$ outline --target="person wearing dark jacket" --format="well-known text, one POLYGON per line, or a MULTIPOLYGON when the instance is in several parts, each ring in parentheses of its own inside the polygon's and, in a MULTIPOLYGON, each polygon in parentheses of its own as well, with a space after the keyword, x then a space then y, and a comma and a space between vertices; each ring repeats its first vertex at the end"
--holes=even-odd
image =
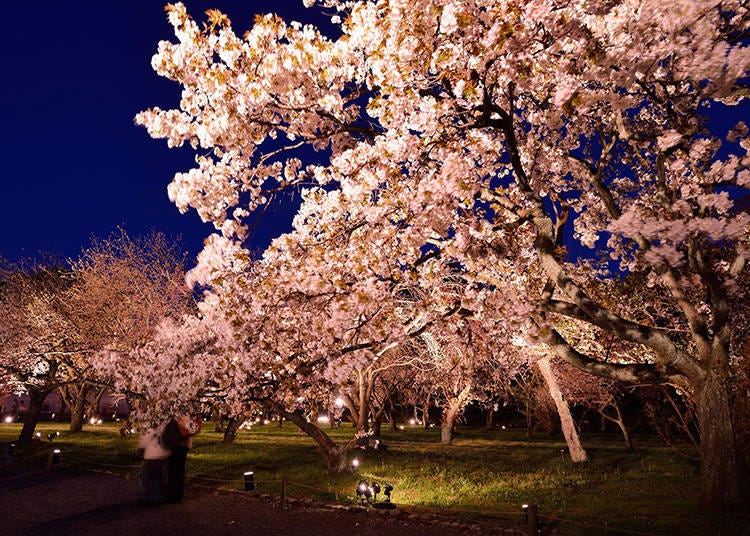
POLYGON ((165 493, 165 500, 170 503, 182 503, 184 492, 187 454, 192 445, 192 437, 200 431, 201 423, 199 416, 192 417, 183 415, 171 419, 165 427, 163 437, 164 444, 172 451, 169 459, 167 473, 167 483, 165 493))

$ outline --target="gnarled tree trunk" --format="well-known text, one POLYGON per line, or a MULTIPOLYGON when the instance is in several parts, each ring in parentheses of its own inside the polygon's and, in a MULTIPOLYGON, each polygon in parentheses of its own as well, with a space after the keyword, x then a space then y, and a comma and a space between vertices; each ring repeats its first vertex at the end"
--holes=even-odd
POLYGON ((297 412, 289 412, 282 405, 272 401, 263 401, 264 405, 275 412, 294 423, 301 431, 313 439, 323 453, 326 459, 329 474, 339 474, 345 472, 349 467, 347 455, 350 445, 354 444, 354 439, 343 445, 338 445, 322 430, 307 420, 304 416, 297 412))
POLYGON ((471 385, 467 385, 459 394, 447 402, 447 406, 442 413, 441 422, 441 443, 451 445, 457 419, 468 397, 471 390, 471 385))

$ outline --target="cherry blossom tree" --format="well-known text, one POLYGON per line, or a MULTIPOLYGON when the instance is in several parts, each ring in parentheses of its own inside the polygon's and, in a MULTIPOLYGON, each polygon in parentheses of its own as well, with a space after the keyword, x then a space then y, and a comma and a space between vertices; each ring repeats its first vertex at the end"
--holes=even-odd
POLYGON ((73 274, 56 262, 20 262, 3 267, 0 273, 0 301, 3 307, 3 313, 0 317, 0 378, 6 389, 20 394, 25 392, 29 397, 29 406, 25 414, 19 441, 28 442, 32 440, 45 398, 55 390, 86 377, 91 369, 88 357, 92 351, 78 335, 77 327, 72 320, 73 313, 65 299, 66 292, 74 282, 73 274))
MULTIPOLYGON (((93 238, 90 246, 83 249, 81 255, 70 264, 75 277, 75 284, 68 289, 65 299, 70 309, 76 312, 69 318, 76 325, 79 336, 93 352, 92 359, 95 363, 101 354, 107 357, 113 354, 125 355, 150 341, 160 323, 169 318, 175 319, 190 311, 193 301, 191 289, 185 284, 184 254, 180 249, 178 242, 170 240, 162 233, 154 231, 144 237, 131 237, 122 228, 106 239, 93 238)), ((81 430, 84 405, 91 389, 100 391, 111 385, 111 376, 93 374, 64 389, 64 393, 69 400, 71 411, 71 431, 81 430)))
POLYGON ((123 230, 107 239, 96 240, 65 268, 60 264, 21 264, 5 267, 0 274, 0 295, 5 313, 0 320, 3 343, 0 358, 0 368, 6 384, 14 390, 26 392, 32 401, 19 440, 30 440, 45 397, 54 390, 60 390, 71 411, 71 432, 81 431, 88 394, 95 389, 94 404, 103 389, 111 387, 111 377, 101 367, 110 354, 128 355, 131 350, 147 342, 163 319, 180 315, 188 310, 192 301, 191 291, 184 283, 183 257, 162 234, 154 233, 142 239, 132 239, 123 230))
MULTIPOLYGON (((136 116, 152 136, 202 149, 194 170, 176 174, 168 192, 181 211, 192 207, 221 233, 208 240, 198 271, 220 277, 221 257, 242 249, 248 216, 269 204, 282 190, 303 188, 293 233, 280 238, 263 254, 266 261, 297 262, 297 282, 308 276, 311 288, 323 281, 345 283, 360 297, 377 302, 391 291, 387 282, 414 274, 424 289, 437 282, 425 255, 452 261, 470 283, 464 300, 481 313, 480 295, 503 290, 509 276, 532 264, 548 279, 544 292, 526 295, 522 316, 534 305, 538 334, 560 358, 583 370, 623 382, 667 382, 694 396, 701 435, 703 502, 725 508, 742 500, 742 470, 729 395, 733 309, 729 295, 747 293, 738 278, 747 270, 750 216, 734 203, 750 186, 747 127, 742 121, 721 133, 712 119, 727 106, 746 106, 749 51, 745 44, 750 16, 743 2, 627 0, 562 3, 549 0, 412 0, 326 2, 334 10, 343 35, 331 41, 308 25, 286 24, 274 15, 261 16, 242 38, 233 33, 229 19, 212 11, 203 30, 178 3, 167 8, 178 43, 161 42, 152 63, 156 71, 184 87, 179 110, 152 109, 136 116), (574 346, 556 326, 562 318, 594 326, 628 344, 644 348, 645 362, 613 362, 574 346), (638 273, 660 298, 636 310, 597 299, 597 290, 606 280, 613 288, 626 272, 638 273), (580 248, 592 248, 588 256, 601 262, 584 262, 580 248), (677 329, 662 329, 664 318, 677 329)), ((357 315, 347 310, 346 326, 357 315)))

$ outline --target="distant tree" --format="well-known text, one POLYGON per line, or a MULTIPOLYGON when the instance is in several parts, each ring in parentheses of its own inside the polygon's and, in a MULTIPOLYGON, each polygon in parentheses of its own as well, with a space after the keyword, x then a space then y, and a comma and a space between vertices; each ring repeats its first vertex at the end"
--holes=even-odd
POLYGON ((58 263, 22 261, 17 263, 5 264, 0 272, 0 301, 2 308, 0 319, 0 380, 4 390, 28 395, 29 401, 19 438, 21 442, 31 442, 46 397, 56 389, 75 382, 90 371, 89 358, 92 350, 80 336, 76 325, 72 320, 73 311, 65 297, 68 290, 75 282, 74 275, 58 263))
POLYGON ((122 230, 106 239, 97 239, 66 267, 61 264, 21 263, 5 266, 0 274, 0 296, 6 313, 0 317, 0 332, 4 343, 0 349, 0 371, 11 389, 29 394, 31 403, 19 440, 31 440, 44 398, 58 388, 71 412, 71 432, 81 431, 88 396, 94 391, 93 403, 97 404, 102 390, 112 386, 110 372, 100 367, 104 356, 111 354, 124 356, 148 342, 163 319, 179 317, 189 311, 192 303, 192 292, 184 282, 184 255, 163 234, 155 232, 143 238, 133 239, 122 230))
MULTIPOLYGON (((124 229, 119 229, 108 238, 93 238, 91 245, 83 249, 79 257, 70 263, 77 282, 68 289, 65 298, 70 308, 76 312, 70 318, 76 325, 81 338, 92 351, 92 359, 96 361, 104 354, 128 355, 132 350, 147 343, 153 337, 157 327, 166 318, 176 319, 194 310, 192 292, 185 282, 185 256, 178 241, 171 240, 162 233, 155 231, 141 237, 131 237, 124 229)), ((81 430, 83 423, 83 412, 89 392, 96 391, 99 397, 102 390, 110 384, 110 374, 97 374, 89 379, 84 378, 64 390, 71 409, 71 431, 81 430)))

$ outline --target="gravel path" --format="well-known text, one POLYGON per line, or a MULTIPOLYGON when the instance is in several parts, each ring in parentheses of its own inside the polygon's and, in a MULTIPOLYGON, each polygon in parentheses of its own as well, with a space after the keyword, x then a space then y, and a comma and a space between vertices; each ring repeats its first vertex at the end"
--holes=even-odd
POLYGON ((284 511, 269 498, 254 498, 245 493, 217 490, 199 487, 187 487, 184 503, 150 507, 140 506, 141 489, 137 480, 101 472, 87 472, 66 468, 45 469, 13 458, 3 457, 0 461, 0 535, 142 535, 243 535, 420 536, 466 536, 470 534, 525 534, 522 530, 507 529, 411 515, 400 510, 384 511, 337 508, 295 501, 284 511))

